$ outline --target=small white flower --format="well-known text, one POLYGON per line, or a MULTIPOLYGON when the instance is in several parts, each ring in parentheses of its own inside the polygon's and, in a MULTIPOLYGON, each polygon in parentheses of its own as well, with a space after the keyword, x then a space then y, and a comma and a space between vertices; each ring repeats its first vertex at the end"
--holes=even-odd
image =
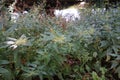
POLYGON ((27 43, 27 37, 23 34, 19 39, 15 39, 15 38, 8 37, 8 41, 5 42, 10 48, 15 49, 19 46, 22 45, 26 45, 27 43))
POLYGON ((11 4, 8 9, 8 10, 9 13, 13 13, 14 9, 14 8, 11 4))
POLYGON ((11 45, 15 43, 14 41, 7 41, 6 44, 11 45))
POLYGON ((20 14, 16 12, 12 13, 11 14, 11 22, 12 20, 15 24, 20 16, 20 14))
POLYGON ((9 47, 15 49, 19 46, 16 45, 12 45, 9 47))
POLYGON ((27 14, 29 12, 27 11, 23 11, 22 15, 23 14, 27 14))

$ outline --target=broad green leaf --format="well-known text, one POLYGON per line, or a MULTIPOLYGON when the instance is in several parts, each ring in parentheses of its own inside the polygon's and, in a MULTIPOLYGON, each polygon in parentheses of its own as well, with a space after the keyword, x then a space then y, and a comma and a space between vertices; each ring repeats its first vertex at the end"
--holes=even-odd
POLYGON ((115 71, 117 74, 118 72, 118 76, 120 79, 120 67, 119 65, 115 71))
POLYGON ((0 67, 0 73, 8 73, 9 71, 7 69, 3 68, 0 67))
POLYGON ((115 71, 115 72, 120 74, 120 66, 118 66, 115 71))
POLYGON ((96 72, 94 72, 93 70, 92 75, 93 80, 99 80, 99 78, 96 72))
POLYGON ((86 69, 89 73, 91 70, 91 68, 87 65, 86 64, 86 69))
POLYGON ((100 47, 104 47, 108 45, 108 41, 103 41, 99 42, 101 43, 100 47))
POLYGON ((112 61, 111 69, 114 68, 116 68, 119 63, 116 61, 112 61))
POLYGON ((2 74, 2 76, 3 76, 5 80, 12 80, 12 78, 11 74, 7 69, 3 68, 0 67, 0 74, 2 74))
POLYGON ((9 64, 9 61, 7 60, 0 60, 0 65, 9 64))
POLYGON ((118 46, 112 46, 113 51, 114 49, 115 54, 118 54, 118 50, 119 51, 117 47, 118 46))
POLYGON ((116 60, 120 60, 120 55, 117 55, 117 56, 116 60))

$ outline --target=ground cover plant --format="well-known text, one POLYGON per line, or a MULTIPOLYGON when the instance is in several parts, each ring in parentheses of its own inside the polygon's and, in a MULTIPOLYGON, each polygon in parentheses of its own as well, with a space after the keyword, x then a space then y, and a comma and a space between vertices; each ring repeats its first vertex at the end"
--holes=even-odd
POLYGON ((6 13, 4 17, 4 22, 0 23, 0 80, 116 80, 120 79, 120 13, 120 9, 119 7, 116 9, 112 9, 112 8, 108 11, 102 12, 101 8, 95 8, 96 14, 91 12, 93 10, 91 9, 84 10, 79 10, 82 12, 81 17, 82 15, 82 19, 75 22, 71 21, 69 22, 65 22, 61 19, 58 19, 54 17, 43 16, 42 18, 38 18, 38 13, 37 9, 33 10, 29 13, 24 16, 20 17, 20 19, 15 23, 9 20, 9 14, 6 13))

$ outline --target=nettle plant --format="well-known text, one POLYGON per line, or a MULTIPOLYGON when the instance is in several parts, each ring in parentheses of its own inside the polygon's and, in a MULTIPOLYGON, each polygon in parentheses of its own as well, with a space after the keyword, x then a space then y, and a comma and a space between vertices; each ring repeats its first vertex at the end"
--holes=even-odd
POLYGON ((42 18, 38 18, 38 14, 39 12, 34 10, 27 14, 19 18, 16 23, 10 22, 7 18, 6 23, 4 30, 3 29, 3 24, 0 33, 0 79, 3 80, 42 80, 46 79, 51 80, 79 80, 77 79, 84 80, 90 79, 95 80, 103 80, 110 79, 114 80, 120 78, 120 64, 119 66, 120 58, 120 24, 119 19, 120 21, 120 9, 110 9, 110 11, 107 11, 103 13, 99 12, 98 8, 94 10, 96 10, 96 14, 92 13, 91 14, 91 9, 87 10, 81 10, 84 15, 83 19, 79 21, 73 22, 68 22, 64 23, 63 19, 57 19, 53 17, 53 18, 46 16, 42 16, 42 18))

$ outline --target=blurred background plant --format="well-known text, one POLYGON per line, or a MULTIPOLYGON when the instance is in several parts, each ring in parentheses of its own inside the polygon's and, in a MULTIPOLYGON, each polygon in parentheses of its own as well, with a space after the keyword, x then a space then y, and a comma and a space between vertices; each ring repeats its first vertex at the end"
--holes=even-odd
POLYGON ((110 10, 106 11, 102 11, 102 8, 94 8, 95 13, 93 13, 91 8, 85 9, 80 10, 82 19, 75 22, 65 22, 61 19, 59 19, 45 15, 40 15, 39 13, 39 7, 34 7, 29 13, 25 15, 20 17, 16 23, 13 23, 9 18, 9 14, 4 14, 4 18, 5 23, 1 22, 0 25, 0 80, 55 80, 119 80, 120 78, 120 20, 120 7, 116 8, 111 8, 110 10), (27 37, 28 46, 20 45, 15 49, 11 49, 5 42, 7 41, 7 37, 9 37, 14 38, 19 40, 21 35, 25 34, 25 41, 27 37), (41 16, 39 18, 38 15, 39 15, 41 16))

